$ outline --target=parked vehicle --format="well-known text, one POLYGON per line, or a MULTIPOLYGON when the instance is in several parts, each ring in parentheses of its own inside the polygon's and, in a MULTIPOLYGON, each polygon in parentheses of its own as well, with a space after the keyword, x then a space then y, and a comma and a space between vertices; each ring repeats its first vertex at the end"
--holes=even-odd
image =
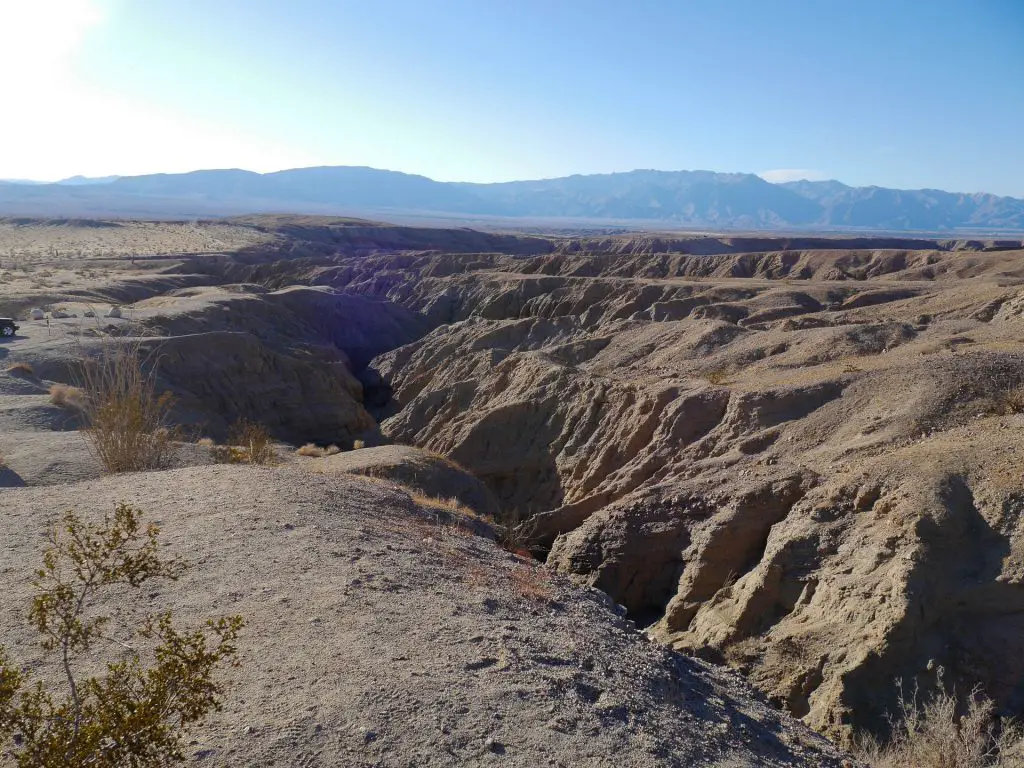
POLYGON ((5 337, 10 337, 14 336, 19 327, 12 318, 8 318, 0 317, 0 336, 5 337))

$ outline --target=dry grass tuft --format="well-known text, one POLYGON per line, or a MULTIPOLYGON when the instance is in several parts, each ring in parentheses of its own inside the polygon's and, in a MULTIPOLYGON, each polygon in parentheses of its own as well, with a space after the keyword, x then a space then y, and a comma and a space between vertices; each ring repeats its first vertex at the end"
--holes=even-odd
POLYGON ((510 585, 513 593, 520 598, 532 602, 548 602, 553 598, 554 592, 551 573, 543 566, 532 563, 516 565, 513 569, 510 576, 510 585))
POLYGON ((992 412, 996 415, 1012 415, 1024 413, 1024 387, 1019 387, 1006 391, 1002 391, 993 397, 992 412))
POLYGON ((425 455, 441 462, 452 468, 463 472, 467 474, 473 474, 472 472, 458 462, 442 453, 432 449, 422 449, 425 455))
POLYGON ((88 425, 84 432, 91 449, 108 472, 142 471, 167 467, 169 463, 175 432, 169 426, 169 415, 174 401, 169 393, 157 394, 155 376, 152 371, 146 372, 137 347, 113 347, 107 346, 99 358, 83 361, 81 377, 84 396, 82 409, 88 425))
POLYGON ((365 441, 360 439, 356 439, 353 443, 353 450, 358 450, 362 449, 366 447, 365 441))
POLYGON ((296 450, 296 454, 301 456, 319 458, 327 456, 332 456, 341 453, 341 449, 335 445, 331 445, 325 448, 319 446, 314 443, 307 443, 296 450))
POLYGON ((87 398, 85 392, 81 389, 77 387, 60 383, 54 383, 50 389, 50 402, 55 405, 62 407, 78 410, 84 410, 87 403, 87 398))
POLYGON ((196 444, 203 447, 214 448, 216 445, 215 441, 212 438, 206 437, 197 440, 196 444))
POLYGON ((918 701, 917 690, 908 698, 901 689, 899 719, 894 721, 890 741, 884 745, 872 737, 862 737, 854 748, 858 758, 873 768, 1003 768, 1024 765, 1024 732, 1015 722, 997 722, 994 703, 976 690, 968 698, 965 708, 961 708, 955 695, 942 685, 940 669, 940 690, 922 703, 918 701))
POLYGON ((213 454, 215 459, 223 463, 265 465, 276 463, 277 457, 272 441, 269 434, 264 426, 241 418, 231 428, 227 445, 214 447, 213 454))
POLYGON ((35 375, 34 368, 29 362, 20 361, 7 366, 6 373, 13 376, 25 376, 34 377, 35 375))
POLYGON ((445 498, 429 496, 408 487, 406 489, 415 505, 456 517, 478 519, 479 515, 473 510, 466 506, 457 497, 445 498))

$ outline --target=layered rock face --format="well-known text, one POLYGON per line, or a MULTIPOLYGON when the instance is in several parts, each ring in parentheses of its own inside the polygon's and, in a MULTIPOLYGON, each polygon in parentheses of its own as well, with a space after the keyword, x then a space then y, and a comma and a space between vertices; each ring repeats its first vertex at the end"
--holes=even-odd
POLYGON ((980 682, 1007 710, 1023 711, 1024 669, 1019 652, 1024 600, 1024 485, 1021 435, 1024 375, 1024 251, 789 251, 701 256, 686 253, 647 255, 624 251, 532 257, 415 255, 367 257, 312 267, 301 278, 391 300, 441 324, 421 339, 375 358, 370 368, 393 388, 397 412, 381 425, 390 438, 442 452, 469 468, 489 486, 506 512, 532 518, 541 550, 558 570, 607 591, 664 643, 742 668, 768 694, 816 728, 836 736, 882 724, 898 678, 929 687, 939 666, 961 689, 980 682))

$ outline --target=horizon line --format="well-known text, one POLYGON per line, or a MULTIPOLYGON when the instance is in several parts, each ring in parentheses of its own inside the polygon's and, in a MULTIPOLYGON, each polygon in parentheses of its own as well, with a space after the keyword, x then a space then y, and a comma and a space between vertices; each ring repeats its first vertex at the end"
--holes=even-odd
POLYGON ((324 169, 357 169, 422 178, 438 184, 453 184, 475 186, 492 186, 506 184, 555 181, 564 179, 624 175, 647 172, 664 174, 705 173, 720 176, 739 176, 753 177, 773 186, 781 186, 802 182, 813 184, 836 183, 848 188, 861 190, 882 189, 903 192, 940 192, 945 194, 973 196, 982 195, 1024 202, 1024 196, 1002 195, 985 191, 956 191, 934 187, 886 187, 873 184, 861 186, 853 186, 834 178, 820 179, 797 178, 780 181, 771 181, 762 176, 773 171, 757 173, 745 171, 716 171, 704 169, 679 169, 637 168, 621 171, 583 173, 579 172, 566 175, 501 181, 478 182, 437 179, 423 174, 364 165, 322 165, 298 166, 263 172, 238 167, 216 168, 201 168, 177 172, 158 172, 134 174, 108 174, 97 176, 77 174, 50 181, 23 178, 15 179, 0 177, 0 183, 18 186, 57 186, 76 179, 95 182, 96 187, 122 180, 160 176, 183 176, 201 173, 240 172, 262 177, 296 171, 324 169))

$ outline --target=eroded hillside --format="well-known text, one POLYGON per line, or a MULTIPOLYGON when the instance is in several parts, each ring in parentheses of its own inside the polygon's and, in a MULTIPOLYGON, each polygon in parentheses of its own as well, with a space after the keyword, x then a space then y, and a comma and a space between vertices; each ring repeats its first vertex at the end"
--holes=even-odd
POLYGON ((312 268, 303 279, 393 301, 441 324, 423 339, 380 356, 370 366, 394 391, 393 414, 381 424, 387 437, 441 451, 467 466, 491 487, 507 511, 534 519, 540 552, 558 569, 607 591, 664 643, 738 667, 789 711, 832 736, 882 724, 899 676, 928 688, 940 666, 962 687, 980 683, 1009 710, 1020 711, 1024 672, 1017 655, 1022 599, 1020 409, 1024 372, 1021 280, 1024 252, 944 244, 925 250, 798 250, 712 255, 590 252, 533 257, 375 256, 312 268))
POLYGON ((9 289, 0 313, 22 313, 34 305, 65 308, 76 318, 25 323, 19 338, 3 345, 4 357, 32 364, 34 375, 3 379, 2 449, 9 461, 5 484, 47 485, 58 475, 86 478, 100 474, 84 455, 54 462, 55 450, 78 425, 46 400, 47 381, 67 381, 73 360, 107 344, 137 343, 159 360, 160 380, 178 396, 180 420, 219 439, 236 417, 258 419, 291 444, 407 443, 448 455, 483 481, 506 518, 527 520, 537 556, 580 584, 603 589, 660 643, 739 669, 775 702, 833 738, 847 738, 855 728, 883 728, 899 678, 932 687, 940 667, 962 691, 979 682, 1005 711, 1024 713, 1024 667, 1018 658, 1024 571, 1020 518, 1024 495, 1019 439, 1024 418, 1024 253, 1019 243, 679 237, 528 238, 263 218, 245 223, 261 232, 258 242, 219 254, 151 261, 133 270, 120 263, 101 281, 9 289), (102 318, 113 304, 124 305, 123 318, 102 318))

